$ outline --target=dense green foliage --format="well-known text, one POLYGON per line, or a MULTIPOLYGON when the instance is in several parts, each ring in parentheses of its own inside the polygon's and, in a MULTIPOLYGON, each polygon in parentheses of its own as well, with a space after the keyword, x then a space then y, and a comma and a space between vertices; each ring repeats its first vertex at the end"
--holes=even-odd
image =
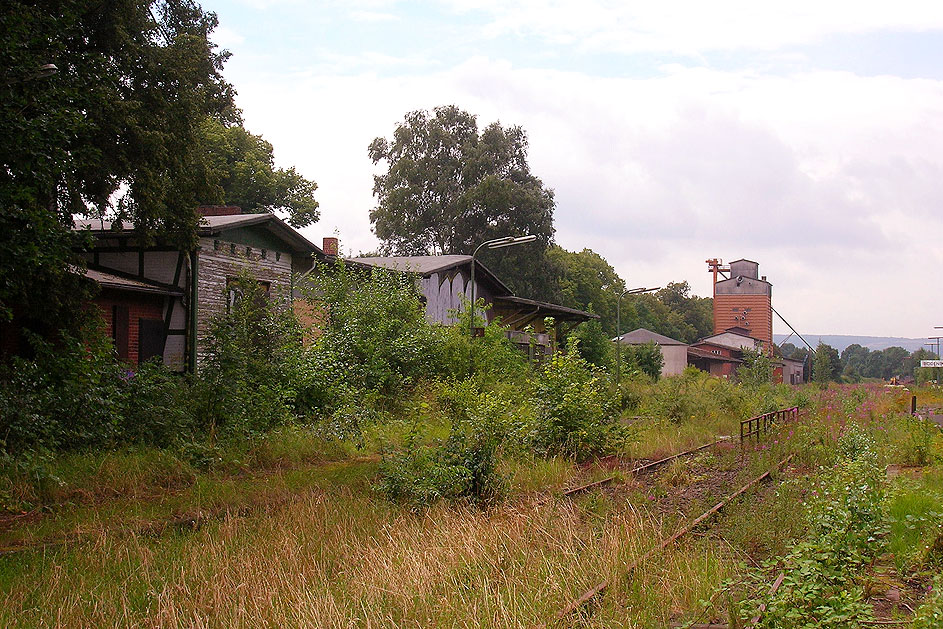
POLYGON ((240 204, 247 210, 286 210, 295 226, 317 221, 316 185, 291 169, 274 169, 271 145, 243 130, 232 87, 220 74, 229 52, 217 50, 208 37, 217 25, 216 15, 202 10, 194 0, 118 2, 6 2, 0 10, 0 51, 5 62, 0 77, 0 218, 0 321, 17 317, 16 326, 53 338, 60 329, 76 336, 82 323, 81 306, 94 288, 83 279, 85 237, 72 230, 75 215, 133 224, 145 243, 154 239, 186 249, 194 244, 199 218, 194 209, 202 203, 222 202, 240 204))
POLYGON ((621 318, 623 332, 644 328, 689 344, 711 334, 713 329, 712 299, 698 297, 690 294, 690 285, 685 281, 672 283, 653 294, 629 296, 623 299, 621 318))
POLYGON ((819 342, 815 354, 812 364, 812 379, 821 386, 825 386, 830 382, 839 380, 842 368, 839 353, 834 348, 823 342, 819 342))
POLYGON ((287 221, 295 227, 302 227, 316 222, 319 218, 318 203, 313 197, 318 184, 303 177, 294 167, 283 169, 274 167, 273 146, 260 136, 252 134, 239 124, 227 125, 217 119, 209 118, 202 125, 202 140, 206 154, 209 180, 216 187, 214 196, 203 198, 205 202, 215 201, 238 206, 246 213, 269 212, 287 214, 287 221))
POLYGON ((617 301, 620 295, 625 289, 625 283, 612 266, 599 254, 589 249, 584 249, 579 252, 572 252, 555 245, 547 253, 548 274, 550 278, 549 294, 539 296, 562 305, 590 311, 600 316, 600 324, 604 334, 611 338, 616 336, 617 301))
POLYGON ((16 454, 45 449, 68 449, 111 446, 116 444, 137 443, 163 446, 175 442, 180 435, 193 434, 193 417, 190 411, 189 386, 158 365, 147 363, 132 371, 114 361, 110 343, 96 334, 81 338, 62 335, 53 342, 34 336, 31 340, 35 356, 31 359, 16 358, 0 372, 0 447, 3 451, 16 454))
POLYGON ((832 471, 824 476, 811 491, 805 507, 809 524, 809 533, 806 539, 796 542, 781 563, 786 576, 782 586, 768 605, 760 626, 782 628, 847 627, 861 620, 872 619, 872 614, 861 587, 854 578, 862 568, 883 551, 886 528, 883 515, 884 471, 879 464, 873 442, 867 432, 856 428, 843 435, 838 444, 839 458, 832 471))
MULTIPOLYGON (((850 344, 839 355, 837 351, 827 344, 822 343, 828 359, 827 364, 822 358, 821 369, 822 377, 830 381, 856 383, 866 378, 888 379, 913 376, 923 383, 935 377, 932 369, 920 368, 920 360, 937 359, 935 354, 923 348, 911 353, 903 348, 894 346, 881 350, 871 350, 858 344, 850 344)), ((808 350, 787 342, 780 349, 784 357, 802 361, 808 354, 808 350)))
POLYGON ((440 374, 445 367, 445 329, 427 325, 416 282, 412 276, 376 268, 366 271, 351 268, 340 262, 322 267, 306 290, 313 305, 327 313, 324 329, 309 352, 311 356, 310 370, 306 378, 318 404, 329 406, 352 395, 359 396, 369 392, 388 397, 400 396, 405 388, 422 379, 440 374))
POLYGON ((537 423, 534 435, 535 446, 541 453, 566 455, 582 459, 590 456, 609 453, 625 443, 626 436, 623 427, 613 422, 617 410, 602 373, 598 372, 571 348, 570 352, 558 352, 538 374, 534 399, 537 411, 537 423))
POLYGON ((625 345, 621 346, 623 371, 630 374, 634 369, 654 380, 658 381, 664 364, 664 358, 660 348, 656 343, 651 342, 641 345, 625 345))
POLYGON ((197 412, 206 431, 212 435, 220 430, 239 435, 258 434, 284 424, 298 411, 301 394, 297 388, 302 379, 304 360, 300 329, 288 306, 284 295, 267 296, 257 281, 246 273, 228 287, 236 296, 227 313, 212 322, 206 350, 207 355, 199 377, 200 403, 197 412))
POLYGON ((743 348, 743 364, 739 366, 737 373, 737 377, 740 382, 747 386, 757 386, 771 382, 773 373, 773 367, 772 360, 766 352, 743 348))
POLYGON ((0 316, 9 317, 14 304, 36 320, 66 322, 60 315, 74 309, 76 290, 67 265, 80 263, 71 253, 77 243, 71 229, 73 214, 100 216, 109 213, 119 220, 132 221, 146 235, 156 234, 184 245, 193 241, 197 218, 192 211, 207 190, 200 144, 200 124, 208 117, 234 121, 233 92, 220 73, 226 54, 215 51, 207 36, 216 27, 216 17, 191 2, 53 2, 40 5, 15 1, 6 3, 0 11, 0 50, 5 61, 0 82, 0 205, 0 316), (55 73, 42 69, 54 63, 55 73))
POLYGON ((374 193, 378 204, 370 213, 370 219, 386 253, 400 255, 471 254, 480 243, 497 237, 531 234, 537 236, 537 242, 494 252, 484 251, 481 259, 514 290, 531 297, 542 294, 541 286, 546 282, 545 253, 553 238, 553 193, 530 171, 527 161, 527 136, 519 126, 503 127, 496 121, 479 132, 476 117, 454 106, 437 107, 432 113, 420 110, 408 113, 394 131, 393 139, 376 138, 367 149, 373 163, 385 162, 387 171, 374 177, 374 193))

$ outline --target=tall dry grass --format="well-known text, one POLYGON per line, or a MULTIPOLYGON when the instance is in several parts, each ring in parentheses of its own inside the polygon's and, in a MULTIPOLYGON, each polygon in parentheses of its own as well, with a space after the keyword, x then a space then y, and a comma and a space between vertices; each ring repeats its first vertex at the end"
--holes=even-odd
POLYGON ((622 567, 644 552, 666 531, 659 515, 626 502, 601 517, 570 501, 519 501, 488 510, 441 506, 418 515, 407 513, 362 493, 345 490, 312 493, 294 502, 248 517, 232 517, 195 532, 170 534, 160 538, 104 532, 83 546, 32 554, 0 563, 0 625, 7 627, 145 626, 150 627, 478 627, 521 627, 545 623, 565 603, 604 578, 613 578, 613 586, 592 615, 592 626, 659 626, 692 605, 733 569, 733 560, 706 547, 684 547, 628 576, 622 567))

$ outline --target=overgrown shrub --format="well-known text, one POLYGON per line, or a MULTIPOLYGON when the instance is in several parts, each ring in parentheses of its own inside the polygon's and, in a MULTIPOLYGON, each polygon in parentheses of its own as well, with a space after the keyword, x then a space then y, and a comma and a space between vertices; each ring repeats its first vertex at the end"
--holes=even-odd
POLYGON ((312 348, 312 357, 305 380, 310 399, 319 405, 329 407, 355 392, 378 392, 387 397, 396 396, 422 379, 434 377, 443 372, 443 342, 446 331, 439 326, 431 326, 426 322, 415 275, 375 268, 369 271, 353 269, 341 262, 322 266, 308 291, 308 298, 328 313, 325 329, 312 348))
POLYGON ((136 370, 126 370, 122 376, 123 418, 121 436, 123 441, 164 447, 177 443, 182 439, 192 438, 198 431, 198 422, 192 403, 193 386, 191 378, 170 371, 158 361, 148 361, 137 366, 136 370))
POLYGON ((234 290, 237 295, 228 312, 214 319, 211 324, 205 361, 200 373, 199 413, 204 427, 211 435, 221 430, 231 434, 258 434, 289 421, 299 400, 298 382, 303 380, 305 357, 300 328, 291 310, 281 296, 267 296, 257 281, 245 273, 237 279, 234 290))
MULTIPOLYGON (((784 559, 767 562, 765 569, 752 573, 758 589, 770 580, 770 575, 781 569, 786 573, 783 583, 771 600, 757 600, 756 604, 765 603, 767 607, 758 626, 781 629, 832 627, 836 629, 855 625, 856 621, 873 619, 873 612, 856 577, 868 563, 883 552, 887 530, 883 512, 884 479, 873 441, 865 430, 852 426, 838 441, 839 462, 830 470, 821 470, 822 476, 806 497, 805 512, 809 527, 808 533, 800 540, 794 543, 784 559)), ((747 609, 747 618, 753 615, 755 609, 747 609)))
POLYGON ((768 384, 772 381, 773 371, 773 365, 770 356, 762 350, 756 350, 748 348, 743 348, 743 362, 737 370, 737 378, 739 382, 745 386, 752 387, 756 387, 768 384))
POLYGON ((574 347, 565 352, 558 352, 538 374, 533 399, 537 414, 533 442, 537 450, 545 454, 570 456, 582 460, 595 455, 611 453, 624 445, 629 435, 625 426, 614 423, 617 401, 609 394, 605 377, 579 355, 574 347))
POLYGON ((110 340, 101 335, 101 323, 93 320, 86 327, 81 338, 64 335, 53 341, 33 337, 29 340, 33 351, 33 358, 14 357, 0 374, 0 449, 16 455, 32 450, 56 450, 104 447, 129 443, 162 446, 169 445, 193 430, 195 422, 189 383, 157 363, 147 363, 131 368, 116 361, 110 340))
POLYGON ((937 629, 943 625, 943 576, 937 575, 934 579, 930 587, 925 600, 917 610, 911 626, 912 629, 937 629))
POLYGON ((664 363, 664 358, 660 348, 654 341, 641 345, 626 345, 622 347, 624 366, 625 371, 636 369, 656 381, 660 378, 661 373, 664 363))
POLYGON ((453 425, 448 438, 443 442, 423 444, 420 427, 416 425, 408 436, 404 448, 384 456, 379 471, 377 489, 392 501, 407 505, 414 509, 425 507, 440 499, 455 500, 465 499, 478 503, 488 502, 501 495, 504 483, 497 471, 498 453, 502 437, 491 422, 467 421, 453 425))
POLYGON ((613 361, 614 345, 605 333, 599 320, 592 320, 581 324, 567 337, 567 347, 571 343, 577 343, 578 352, 583 359, 599 368, 610 368, 613 361))
MULTIPOLYGON (((446 363, 445 374, 454 379, 470 379, 480 388, 491 388, 512 382, 525 387, 533 372, 524 353, 511 343, 506 334, 507 328, 501 325, 500 319, 496 318, 489 322, 480 315, 476 315, 475 326, 484 330, 482 336, 473 338, 469 336, 469 319, 471 312, 467 300, 461 298, 461 308, 451 313, 457 318, 457 323, 445 330, 443 353, 446 363)), ((476 313, 485 313, 488 308, 483 299, 479 298, 476 313)))

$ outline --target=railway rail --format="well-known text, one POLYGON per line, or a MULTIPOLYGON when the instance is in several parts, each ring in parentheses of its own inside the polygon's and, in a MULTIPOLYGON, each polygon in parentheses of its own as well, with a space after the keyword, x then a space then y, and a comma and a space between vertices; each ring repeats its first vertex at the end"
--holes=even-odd
MULTIPOLYGON (((679 453, 636 467, 629 471, 629 474, 635 474, 649 470, 669 462, 683 457, 692 455, 698 452, 729 440, 729 437, 722 437, 713 442, 679 453)), ((606 485, 616 480, 618 476, 614 475, 603 479, 564 491, 563 495, 568 497, 574 495, 602 486, 606 485)))
MULTIPOLYGON (((747 492, 753 486, 771 477, 773 471, 780 469, 790 461, 794 455, 790 454, 772 469, 751 480, 744 485, 674 533, 661 541, 645 553, 630 563, 626 568, 626 573, 631 574, 646 560, 656 553, 666 548, 690 532, 700 524, 711 518, 733 500, 747 492)), ((611 579, 604 579, 562 608, 546 626, 554 626, 607 589, 611 583, 611 579)))

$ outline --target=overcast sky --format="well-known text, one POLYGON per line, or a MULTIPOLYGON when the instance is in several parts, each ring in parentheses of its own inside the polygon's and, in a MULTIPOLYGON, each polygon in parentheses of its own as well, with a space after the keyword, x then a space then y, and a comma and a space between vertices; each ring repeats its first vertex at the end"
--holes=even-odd
POLYGON ((337 234, 346 253, 372 250, 378 245, 369 223, 374 168, 366 149, 373 137, 389 136, 407 111, 454 104, 478 116, 480 128, 493 121, 524 127, 529 137, 531 170, 556 194, 556 242, 569 250, 593 249, 605 257, 631 286, 660 286, 687 279, 697 295, 712 294, 705 259, 754 259, 773 284, 773 305, 801 332, 922 337, 943 323, 943 5, 939 0, 793 0, 775 3, 740 0, 634 2, 495 0, 404 2, 386 1, 212 0, 203 3, 220 17, 214 41, 233 53, 224 74, 235 85, 247 128, 272 142, 279 166, 293 166, 319 184, 320 222, 302 231, 313 241, 337 234))

